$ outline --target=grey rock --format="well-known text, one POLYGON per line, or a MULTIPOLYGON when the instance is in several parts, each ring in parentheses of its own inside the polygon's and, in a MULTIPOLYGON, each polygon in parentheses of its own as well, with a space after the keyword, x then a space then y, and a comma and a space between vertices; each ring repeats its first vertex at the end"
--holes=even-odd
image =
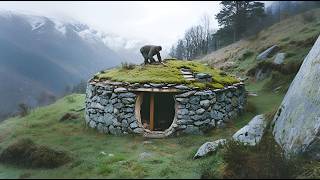
POLYGON ((122 87, 114 89, 114 92, 117 93, 122 93, 127 92, 129 91, 125 88, 120 88, 122 87))
POLYGON ((125 128, 128 128, 129 126, 128 122, 125 120, 124 119, 121 123, 121 126, 125 128))
POLYGON ((108 113, 112 113, 114 110, 113 106, 110 104, 109 104, 105 107, 104 111, 108 113))
POLYGON ((138 124, 136 122, 133 122, 130 124, 130 128, 133 129, 138 127, 138 124))
POLYGON ((180 104, 185 104, 189 101, 188 100, 187 98, 176 98, 176 101, 182 103, 180 104))
POLYGON ((98 132, 103 133, 104 133, 104 125, 100 123, 97 125, 97 128, 98 132))
POLYGON ((189 111, 189 116, 191 116, 195 115, 195 111, 189 111))
POLYGON ((137 134, 141 134, 145 131, 141 128, 136 128, 132 131, 137 134))
POLYGON ((115 115, 119 114, 119 109, 115 108, 114 108, 113 112, 115 115))
POLYGON ((176 113, 179 115, 187 115, 189 113, 187 109, 181 109, 176 113))
POLYGON ((152 87, 159 88, 164 87, 162 86, 166 86, 163 84, 159 84, 153 83, 149 83, 152 87))
POLYGON ((195 120, 194 125, 199 126, 205 123, 204 121, 196 121, 195 120))
POLYGON ((122 102, 125 104, 130 104, 135 103, 135 99, 133 98, 122 98, 122 102))
POLYGON ((217 101, 220 102, 224 102, 226 98, 225 94, 223 93, 219 94, 217 97, 217 101))
POLYGON ((199 104, 200 98, 199 96, 192 96, 192 98, 191 96, 189 102, 192 104, 196 104, 194 105, 199 104))
POLYGON ((253 146, 259 143, 263 135, 267 124, 263 115, 257 115, 245 126, 238 131, 232 136, 234 140, 244 143, 245 145, 249 145, 253 146))
POLYGON ((276 45, 274 45, 272 46, 266 50, 262 52, 262 53, 258 55, 256 59, 259 60, 264 60, 270 57, 272 57, 273 54, 279 51, 280 48, 276 45))
POLYGON ((120 98, 134 98, 137 96, 133 93, 129 92, 127 93, 121 93, 117 96, 120 98))
POLYGON ((200 100, 200 105, 205 108, 208 108, 210 105, 210 101, 208 100, 202 100, 201 102, 200 100))
POLYGON ((319 36, 311 50, 304 60, 299 70, 291 84, 273 120, 274 124, 273 133, 276 141, 285 151, 287 155, 297 155, 305 153, 315 159, 320 161, 320 144, 319 140, 320 132, 320 90, 319 92, 320 86, 319 80, 320 74, 320 38, 319 36))
POLYGON ((91 103, 91 106, 89 107, 97 109, 104 110, 104 106, 103 106, 99 103, 93 103, 95 102, 91 103))
POLYGON ((113 107, 121 110, 121 108, 125 105, 123 103, 119 103, 119 102, 115 104, 114 103, 113 107))
POLYGON ((198 150, 194 156, 193 159, 196 159, 204 156, 211 152, 212 152, 216 151, 219 146, 224 146, 222 145, 226 144, 227 140, 225 139, 220 139, 218 140, 217 140, 213 142, 207 142, 202 145, 198 150))
POLYGON ((176 107, 179 109, 185 109, 187 107, 185 105, 181 104, 180 104, 176 107))
POLYGON ((187 86, 183 85, 179 85, 175 86, 176 89, 183 90, 188 90, 189 88, 187 86))
POLYGON ((94 128, 96 128, 97 125, 96 124, 94 121, 90 121, 89 126, 89 127, 94 128))
POLYGON ((112 125, 114 120, 114 116, 111 114, 107 113, 103 116, 103 120, 106 125, 107 126, 112 125))
POLYGON ((213 77, 209 74, 203 73, 197 73, 195 76, 195 78, 200 79, 204 79, 213 77))
POLYGON ((147 84, 144 84, 143 87, 146 88, 151 88, 151 85, 147 84))
POLYGON ((139 156, 139 160, 144 160, 152 157, 153 156, 152 153, 144 152, 142 153, 140 153, 139 156))
POLYGON ((113 93, 110 98, 110 100, 111 100, 118 97, 118 95, 114 93, 113 93))
POLYGON ((277 53, 275 58, 274 61, 275 64, 283 64, 284 60, 286 56, 286 53, 277 53))
POLYGON ((205 109, 201 108, 199 109, 195 112, 199 115, 203 114, 205 111, 205 109))
POLYGON ((196 93, 196 91, 189 91, 181 94, 179 94, 175 96, 176 98, 183 97, 183 98, 188 97, 196 93))
POLYGON ((191 119, 192 119, 196 121, 198 121, 202 119, 202 116, 196 115, 192 116, 191 115, 191 119))
POLYGON ((122 134, 121 129, 120 128, 116 128, 112 125, 110 126, 109 127, 109 132, 114 135, 118 135, 122 134))

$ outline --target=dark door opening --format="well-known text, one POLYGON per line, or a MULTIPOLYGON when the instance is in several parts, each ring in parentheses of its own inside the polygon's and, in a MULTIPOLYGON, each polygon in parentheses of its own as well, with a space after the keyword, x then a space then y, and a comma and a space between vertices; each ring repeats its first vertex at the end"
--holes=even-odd
POLYGON ((143 100, 141 106, 141 121, 145 129, 153 130, 158 131, 163 131, 169 128, 173 121, 175 114, 175 102, 172 93, 143 93, 143 100))

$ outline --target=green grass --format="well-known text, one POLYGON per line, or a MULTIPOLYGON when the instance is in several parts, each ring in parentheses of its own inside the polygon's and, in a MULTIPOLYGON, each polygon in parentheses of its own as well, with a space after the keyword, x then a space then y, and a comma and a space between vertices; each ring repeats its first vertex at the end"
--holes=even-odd
POLYGON ((191 61, 173 60, 165 61, 166 66, 162 65, 144 65, 136 66, 132 69, 122 68, 121 67, 101 72, 95 75, 95 78, 100 80, 107 79, 114 81, 126 82, 133 83, 169 83, 186 84, 193 87, 195 86, 202 89, 207 88, 223 88, 224 86, 233 84, 239 82, 236 78, 226 75, 221 75, 220 73, 221 71, 202 64, 198 62, 191 61), (181 74, 180 69, 182 68, 188 68, 197 73, 201 72, 211 74, 213 81, 212 83, 202 83, 196 82, 186 81, 181 74))
MULTIPOLYGON (((101 134, 94 130, 86 127, 84 124, 84 116, 83 112, 79 112, 79 118, 62 122, 58 120, 66 113, 84 106, 84 100, 85 96, 80 94, 75 94, 66 97, 49 106, 39 108, 32 110, 30 114, 22 118, 16 117, 3 121, 0 125, 0 151, 18 139, 23 138, 29 138, 39 145, 45 145, 51 148, 66 151, 71 155, 73 159, 70 163, 54 169, 39 169, 21 168, 0 164, 0 178, 17 178, 21 177, 38 178, 148 178, 200 178, 204 170, 206 164, 211 164, 210 172, 220 178, 224 165, 220 153, 214 154, 206 158, 194 160, 192 158, 198 148, 205 142, 223 138, 228 138, 251 119, 256 114, 245 113, 224 129, 214 129, 203 136, 197 135, 192 135, 168 138, 164 139, 145 139, 139 136, 116 136, 101 134), (138 155, 144 152, 152 153, 151 158, 140 159, 138 155), (143 141, 152 141, 151 145, 143 141), (108 155, 113 153, 113 157, 108 155)), ((267 112, 273 104, 272 93, 264 99, 262 95, 256 99, 249 97, 249 101, 253 101, 258 108, 258 113, 267 112)), ((277 99, 282 97, 273 97, 277 99)))

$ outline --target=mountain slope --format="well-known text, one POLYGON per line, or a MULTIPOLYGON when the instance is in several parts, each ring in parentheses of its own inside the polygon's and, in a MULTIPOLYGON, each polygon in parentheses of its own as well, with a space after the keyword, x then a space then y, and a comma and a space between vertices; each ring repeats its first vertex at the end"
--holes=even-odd
MULTIPOLYGON (((304 58, 308 53, 320 32, 320 9, 314 9, 305 13, 290 17, 263 30, 255 36, 245 39, 239 41, 213 52, 200 59, 200 61, 208 63, 212 66, 228 70, 240 76, 244 76, 249 70, 258 64, 256 57, 262 52, 273 45, 277 45, 280 47, 280 51, 288 54, 287 58, 285 59, 285 63, 292 62, 302 62, 304 58)), ((273 57, 268 60, 272 61, 274 57, 273 57)))
POLYGON ((54 19, 46 17, 22 14, 12 12, 0 11, 0 68, 0 75, 1 81, 0 92, 5 92, 0 94, 0 101, 4 102, 4 106, 0 107, 0 120, 1 114, 6 114, 12 112, 17 106, 17 104, 23 102, 33 106, 37 105, 36 100, 41 92, 49 92, 57 96, 61 94, 68 85, 73 85, 77 83, 82 79, 86 80, 93 74, 102 69, 108 68, 119 64, 123 59, 115 52, 109 48, 97 34, 98 33, 86 25, 76 22, 64 22, 54 19))

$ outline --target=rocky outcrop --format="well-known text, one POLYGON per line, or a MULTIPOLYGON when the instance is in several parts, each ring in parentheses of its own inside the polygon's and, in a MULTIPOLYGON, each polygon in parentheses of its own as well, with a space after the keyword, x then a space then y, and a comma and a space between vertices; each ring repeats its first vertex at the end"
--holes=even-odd
POLYGON ((224 146, 222 145, 226 144, 227 140, 225 139, 220 139, 218 140, 217 140, 213 142, 207 142, 202 145, 198 150, 194 156, 193 159, 196 159, 204 156, 208 154, 208 153, 215 152, 219 146, 224 146))
POLYGON ((273 132, 275 139, 280 146, 285 150, 287 155, 306 153, 319 160, 320 158, 320 100, 320 36, 305 59, 295 78, 291 84, 282 102, 274 119, 274 127, 273 132))
POLYGON ((274 45, 272 46, 266 50, 262 52, 262 53, 258 55, 256 59, 259 60, 264 60, 271 57, 277 52, 278 52, 280 48, 276 45, 274 45))
POLYGON ((238 141, 244 143, 245 145, 249 145, 253 146, 259 143, 263 135, 267 124, 263 115, 257 115, 245 126, 235 133, 232 137, 235 141, 238 141))

